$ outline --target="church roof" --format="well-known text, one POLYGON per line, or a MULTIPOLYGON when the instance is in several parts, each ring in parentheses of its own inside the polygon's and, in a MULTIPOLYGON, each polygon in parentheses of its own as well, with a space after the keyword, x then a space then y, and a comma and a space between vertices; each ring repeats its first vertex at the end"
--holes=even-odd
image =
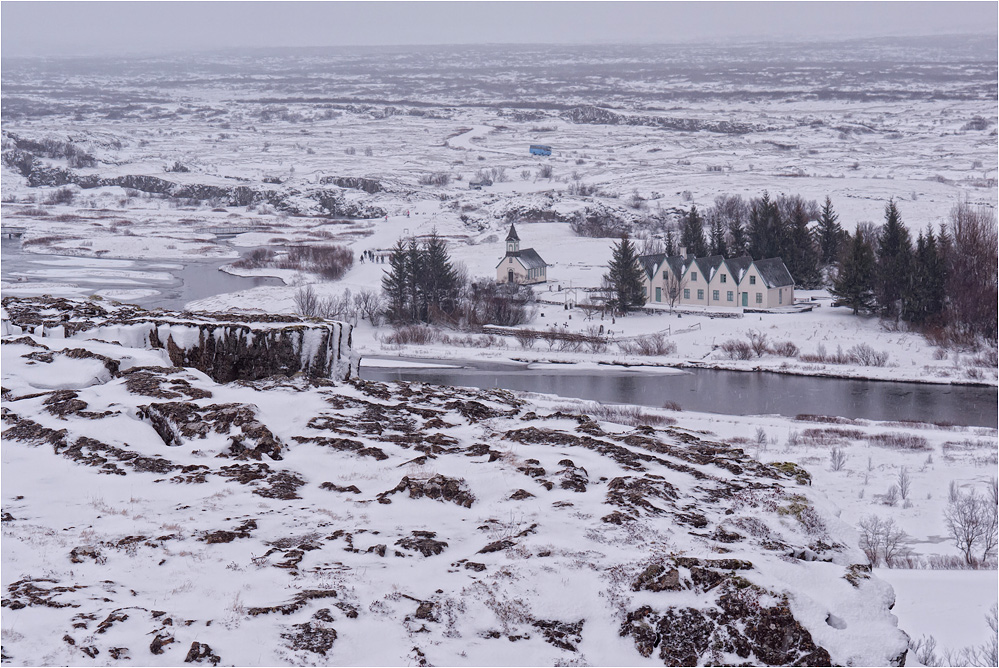
POLYGON ((514 224, 512 223, 506 240, 509 241, 515 240, 518 241, 520 240, 515 228, 514 224))

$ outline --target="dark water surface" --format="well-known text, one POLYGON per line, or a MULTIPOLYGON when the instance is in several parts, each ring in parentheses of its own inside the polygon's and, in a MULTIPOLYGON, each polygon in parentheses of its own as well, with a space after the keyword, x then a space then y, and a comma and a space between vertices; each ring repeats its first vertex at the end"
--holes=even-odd
POLYGON ((594 370, 529 369, 526 364, 507 364, 467 361, 423 360, 436 363, 462 365, 454 369, 402 367, 396 368, 361 366, 360 374, 363 379, 380 381, 403 380, 445 385, 522 390, 609 403, 624 403, 658 407, 667 401, 674 401, 687 410, 739 415, 774 414, 793 416, 804 413, 886 421, 897 420, 935 422, 969 426, 996 427, 999 396, 996 388, 822 378, 761 372, 746 372, 696 369, 677 374, 668 374, 621 370, 617 368, 594 370))

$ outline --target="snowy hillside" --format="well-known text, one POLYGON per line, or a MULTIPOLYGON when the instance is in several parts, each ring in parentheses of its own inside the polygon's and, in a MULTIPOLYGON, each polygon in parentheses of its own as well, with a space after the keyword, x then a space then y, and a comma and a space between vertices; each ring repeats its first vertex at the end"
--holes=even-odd
POLYGON ((220 386, 198 371, 170 366, 162 352, 85 339, 20 335, 3 338, 4 657, 19 664, 101 665, 124 660, 143 665, 175 665, 185 661, 231 664, 600 664, 657 665, 695 662, 901 665, 908 644, 891 613, 892 589, 871 575, 849 529, 823 495, 812 493, 809 474, 793 464, 768 465, 658 412, 615 424, 504 391, 481 391, 278 376, 220 386))

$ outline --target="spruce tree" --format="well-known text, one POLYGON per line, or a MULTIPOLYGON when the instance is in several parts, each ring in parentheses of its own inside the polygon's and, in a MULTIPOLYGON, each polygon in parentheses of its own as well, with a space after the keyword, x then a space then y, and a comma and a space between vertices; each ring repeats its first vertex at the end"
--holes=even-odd
POLYGON ((874 306, 874 287, 875 261, 873 248, 859 227, 858 227, 852 239, 844 250, 838 274, 831 292, 844 305, 851 307, 855 315, 861 310, 870 311, 874 306))
POLYGON ((643 279, 643 270, 637 261, 637 254, 634 247, 626 234, 617 245, 613 248, 611 260, 608 266, 609 271, 604 278, 611 288, 613 294, 612 303, 619 311, 626 312, 634 307, 640 307, 644 305, 646 300, 643 279))
POLYGON ((843 231, 838 222, 838 216, 833 210, 831 199, 827 196, 823 205, 818 223, 817 235, 820 252, 820 259, 823 266, 827 266, 835 262, 839 254, 839 249, 843 236, 843 231))
POLYGON ((787 242, 781 254, 789 271, 797 284, 809 289, 819 287, 820 279, 818 250, 809 227, 809 215, 804 201, 799 197, 793 197, 788 205, 787 228, 786 232, 787 242))
POLYGON ((672 257, 677 255, 678 251, 674 229, 671 225, 666 231, 664 241, 664 247, 665 245, 664 253, 668 256, 672 257))
POLYGON ((776 201, 771 200, 768 193, 764 192, 762 198, 756 198, 751 201, 748 234, 748 248, 750 255, 758 259, 777 257, 781 256, 781 248, 782 226, 776 201))
POLYGON ((409 306, 407 251, 405 243, 399 238, 389 258, 389 270, 383 275, 382 286, 387 298, 389 319, 394 322, 406 322, 413 316, 409 306))
POLYGON ((452 314, 457 304, 457 299, 459 288, 458 274, 451 261, 445 242, 434 229, 425 245, 423 253, 424 263, 423 273, 424 281, 424 292, 426 296, 428 322, 439 315, 448 315, 452 314))
POLYGON ((407 249, 406 260, 407 285, 410 316, 410 322, 422 322, 426 320, 426 296, 424 288, 426 283, 424 256, 415 239, 410 239, 407 249))
POLYGON ((696 205, 693 205, 688 213, 684 216, 684 220, 681 235, 680 246, 686 248, 688 254, 697 257, 703 257, 707 255, 708 249, 708 245, 704 233, 704 221, 697 210, 696 205))
POLYGON ((882 227, 878 238, 877 257, 877 268, 875 276, 875 294, 880 312, 883 316, 896 318, 900 315, 902 296, 912 289, 908 286, 912 279, 912 249, 909 233, 902 223, 900 214, 892 198, 885 207, 885 223, 882 227))
POLYGON ((716 213, 711 216, 710 231, 710 255, 715 255, 728 256, 728 250, 726 240, 726 230, 720 216, 716 213))
POLYGON ((729 250, 732 257, 738 257, 747 254, 748 250, 748 244, 746 232, 746 228, 741 218, 733 218, 729 220, 728 229, 730 240, 729 250))

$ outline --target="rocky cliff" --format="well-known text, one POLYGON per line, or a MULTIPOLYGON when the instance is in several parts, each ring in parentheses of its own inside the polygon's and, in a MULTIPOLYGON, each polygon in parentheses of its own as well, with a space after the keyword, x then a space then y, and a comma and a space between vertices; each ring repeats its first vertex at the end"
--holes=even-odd
POLYGON ((316 377, 344 379, 351 375, 351 325, 333 321, 307 321, 294 316, 217 314, 156 311, 147 311, 139 307, 96 300, 43 298, 4 298, 3 334, 17 335, 25 332, 45 337, 91 339, 115 342, 124 346, 164 350, 173 366, 196 368, 220 383, 302 373, 316 377))

